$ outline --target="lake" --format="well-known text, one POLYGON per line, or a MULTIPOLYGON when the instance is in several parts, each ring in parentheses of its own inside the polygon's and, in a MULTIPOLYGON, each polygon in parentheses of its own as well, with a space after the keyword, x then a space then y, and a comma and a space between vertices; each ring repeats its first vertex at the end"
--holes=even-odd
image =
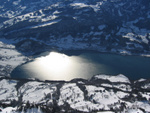
POLYGON ((79 78, 90 79, 93 75, 100 74, 105 74, 112 75, 123 74, 132 80, 136 80, 140 78, 150 78, 150 58, 146 57, 134 56, 125 56, 113 54, 102 53, 87 51, 81 51, 83 52, 76 51, 72 51, 70 52, 66 52, 65 54, 61 53, 55 52, 44 53, 38 56, 34 61, 30 62, 27 63, 17 67, 11 74, 12 79, 13 78, 21 78, 19 79, 26 78, 36 78, 42 80, 65 80, 67 81, 75 78, 79 78))

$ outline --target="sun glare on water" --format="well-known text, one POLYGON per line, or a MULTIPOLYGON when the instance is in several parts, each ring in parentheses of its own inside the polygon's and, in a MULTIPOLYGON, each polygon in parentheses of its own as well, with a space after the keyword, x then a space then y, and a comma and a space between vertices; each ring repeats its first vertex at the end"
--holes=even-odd
POLYGON ((69 66, 70 63, 69 58, 67 55, 59 53, 53 52, 52 52, 47 56, 39 59, 39 61, 40 63, 43 68, 50 70, 54 73, 59 73, 63 71, 66 71, 69 66))
POLYGON ((24 71, 29 73, 27 76, 35 78, 42 80, 70 80, 74 78, 88 78, 87 74, 91 75, 91 72, 95 71, 95 65, 93 65, 84 58, 83 58, 79 56, 68 56, 64 54, 55 52, 50 52, 49 55, 40 57, 35 59, 36 60, 24 66, 24 69, 25 67, 26 71, 24 71))

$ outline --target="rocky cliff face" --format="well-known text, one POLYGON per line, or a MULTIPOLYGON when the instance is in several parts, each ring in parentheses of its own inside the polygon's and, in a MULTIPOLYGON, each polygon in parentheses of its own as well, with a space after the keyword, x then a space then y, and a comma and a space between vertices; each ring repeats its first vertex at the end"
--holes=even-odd
POLYGON ((20 111, 24 112, 27 111, 31 111, 31 112, 35 111, 39 113, 44 112, 49 113, 47 112, 66 113, 74 113, 72 112, 81 113, 93 113, 97 112, 97 113, 101 112, 120 113, 133 113, 138 112, 143 113, 150 112, 150 106, 149 102, 150 98, 150 80, 141 79, 137 81, 131 81, 125 76, 120 74, 116 76, 104 75, 97 75, 93 76, 90 80, 79 79, 75 79, 67 82, 63 81, 48 81, 26 80, 15 80, 8 78, 0 77, 0 102, 1 110, 5 111, 9 109, 10 111, 13 110, 16 112, 20 111))
POLYGON ((0 0, 0 32, 1 38, 12 39, 15 41, 14 43, 20 51, 28 53, 32 51, 32 53, 43 51, 39 48, 47 49, 53 47, 61 49, 82 49, 95 50, 103 52, 107 51, 108 52, 128 54, 150 54, 150 29, 149 25, 150 21, 150 12, 149 10, 150 4, 149 0, 91 0, 57 0, 53 1, 47 0, 39 0, 37 1, 33 0, 29 2, 22 0, 11 1, 7 0, 0 0))

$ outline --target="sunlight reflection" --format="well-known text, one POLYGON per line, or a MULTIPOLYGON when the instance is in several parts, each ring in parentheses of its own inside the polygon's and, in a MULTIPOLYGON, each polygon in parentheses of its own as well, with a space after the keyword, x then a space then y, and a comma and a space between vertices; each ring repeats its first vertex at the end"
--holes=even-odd
POLYGON ((67 71, 65 70, 69 67, 70 61, 68 56, 64 54, 53 52, 51 52, 48 56, 40 58, 39 61, 42 67, 49 70, 53 71, 55 73, 59 73, 63 71, 67 71))
POLYGON ((86 59, 86 55, 72 56, 68 56, 64 54, 55 52, 50 52, 49 55, 40 57, 35 59, 36 60, 23 66, 26 71, 24 72, 27 72, 29 77, 38 78, 36 79, 45 80, 70 80, 76 78, 83 78, 87 79, 91 77, 91 75, 97 74, 97 71, 98 73, 101 69, 103 71, 104 69, 102 65, 98 65, 97 63, 92 63, 87 57, 86 59))

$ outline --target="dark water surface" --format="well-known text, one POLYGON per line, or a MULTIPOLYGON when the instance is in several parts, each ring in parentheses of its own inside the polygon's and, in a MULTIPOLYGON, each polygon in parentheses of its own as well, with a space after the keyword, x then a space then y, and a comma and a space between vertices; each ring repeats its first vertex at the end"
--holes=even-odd
POLYGON ((94 52, 88 52, 86 51, 81 53, 73 51, 71 55, 71 53, 67 55, 65 54, 55 52, 51 52, 46 56, 40 56, 33 61, 17 67, 13 72, 12 71, 11 77, 16 78, 36 78, 42 80, 70 80, 76 78, 83 78, 88 79, 92 77, 93 75, 98 74, 107 74, 112 75, 123 74, 129 78, 130 79, 135 80, 141 78, 150 78, 150 58, 146 57, 134 56, 124 56, 113 54, 105 54, 94 52))

